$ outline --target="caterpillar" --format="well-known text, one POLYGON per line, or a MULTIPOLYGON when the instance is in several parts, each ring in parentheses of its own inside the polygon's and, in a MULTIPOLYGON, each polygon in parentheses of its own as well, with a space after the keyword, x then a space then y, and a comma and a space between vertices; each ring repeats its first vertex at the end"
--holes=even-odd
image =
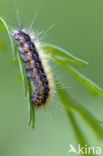
POLYGON ((52 93, 53 88, 53 84, 52 77, 50 73, 50 69, 44 55, 42 50, 37 48, 36 43, 37 42, 33 41, 32 36, 24 30, 20 30, 22 29, 18 30, 14 30, 13 32, 13 36, 16 41, 18 45, 18 47, 21 53, 20 53, 22 61, 23 61, 26 72, 26 73, 28 77, 29 82, 32 82, 33 86, 34 86, 35 90, 32 95, 31 99, 34 106, 38 108, 43 106, 43 107, 47 105, 50 101, 52 93))

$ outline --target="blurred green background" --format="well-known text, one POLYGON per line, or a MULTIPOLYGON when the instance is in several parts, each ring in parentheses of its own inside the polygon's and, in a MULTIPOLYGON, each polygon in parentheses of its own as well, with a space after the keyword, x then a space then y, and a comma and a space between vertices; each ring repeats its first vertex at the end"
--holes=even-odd
MULTIPOLYGON (((103 87, 103 19, 103 0, 28 0, 30 1, 22 0, 0 0, 0 15, 6 18, 12 26, 17 27, 17 23, 16 10, 17 9, 19 13, 19 19, 23 22, 24 17, 27 25, 29 27, 36 12, 38 12, 37 19, 32 27, 45 32, 52 24, 56 24, 48 33, 43 36, 43 41, 51 43, 59 46, 69 51, 76 56, 81 58, 89 62, 89 66, 77 69, 89 78, 94 81, 99 85, 103 87)), ((23 87, 22 83, 18 81, 17 77, 19 73, 19 66, 12 64, 11 50, 10 43, 7 35, 1 32, 2 38, 7 42, 5 53, 0 50, 0 155, 3 156, 47 156, 73 156, 73 154, 68 154, 69 144, 73 144, 77 148, 77 143, 70 123, 62 106, 54 102, 45 110, 40 110, 36 111, 36 124, 34 132, 31 127, 27 129, 28 112, 28 108, 23 92, 23 87)), ((85 107, 95 115, 99 119, 103 120, 103 99, 99 98, 100 97, 95 98, 91 97, 87 90, 83 88, 81 84, 70 75, 65 72, 60 70, 56 66, 55 75, 60 81, 62 85, 71 87, 67 90, 70 94, 77 102, 85 107)), ((81 129, 90 142, 92 146, 101 146, 103 151, 103 142, 98 140, 95 135, 86 123, 76 114, 81 129)))

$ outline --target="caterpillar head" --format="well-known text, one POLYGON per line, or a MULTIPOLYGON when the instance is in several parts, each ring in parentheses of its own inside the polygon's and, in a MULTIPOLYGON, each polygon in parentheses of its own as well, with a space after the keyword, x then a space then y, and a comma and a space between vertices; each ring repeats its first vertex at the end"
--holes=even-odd
POLYGON ((16 31, 18 30, 14 31, 13 33, 13 35, 14 39, 18 42, 16 43, 23 45, 27 42, 31 40, 29 35, 21 30, 16 31))

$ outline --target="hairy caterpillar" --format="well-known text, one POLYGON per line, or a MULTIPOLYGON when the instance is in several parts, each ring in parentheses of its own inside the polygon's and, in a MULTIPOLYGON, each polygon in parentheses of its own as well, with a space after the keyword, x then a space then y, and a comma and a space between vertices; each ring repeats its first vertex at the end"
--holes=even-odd
POLYGON ((45 60, 44 59, 43 51, 40 49, 38 50, 36 45, 32 38, 32 36, 28 34, 25 30, 19 29, 21 30, 17 30, 13 31, 13 35, 19 47, 19 49, 21 52, 21 57, 24 63, 24 64, 29 81, 30 82, 32 82, 35 89, 34 93, 32 95, 31 100, 32 98, 32 102, 37 108, 39 107, 46 106, 47 103, 49 103, 52 93, 53 86, 53 82, 51 77, 51 73, 48 77, 48 73, 50 73, 50 70, 48 67, 47 61, 45 60))

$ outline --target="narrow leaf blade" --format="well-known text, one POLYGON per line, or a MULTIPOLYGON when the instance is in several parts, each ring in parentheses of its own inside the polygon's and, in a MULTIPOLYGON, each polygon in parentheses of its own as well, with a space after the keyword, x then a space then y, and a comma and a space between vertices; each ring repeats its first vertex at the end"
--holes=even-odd
POLYGON ((0 29, 5 31, 5 29, 8 34, 10 40, 11 46, 13 57, 14 61, 15 60, 15 56, 16 58, 15 53, 15 52, 13 40, 12 36, 9 25, 7 23, 1 16, 0 19, 0 29))
POLYGON ((53 61, 54 61, 60 65, 62 67, 69 72, 78 80, 86 87, 84 88, 87 88, 89 92, 93 95, 98 95, 102 97, 103 97, 103 89, 100 87, 95 83, 79 72, 73 67, 70 65, 63 64, 60 60, 58 61, 57 59, 53 59, 53 61))
MULTIPOLYGON (((64 89, 57 89, 58 94, 63 105, 65 106, 66 110, 72 112, 70 111, 74 111, 78 112, 81 116, 89 125, 94 131, 97 136, 101 139, 103 139, 103 128, 100 124, 100 121, 95 118, 91 113, 81 106, 77 104, 76 103, 69 95, 64 89)), ((58 83, 60 88, 61 88, 60 84, 58 83)))
POLYGON ((28 100, 28 117, 29 115, 28 124, 30 127, 32 121, 32 127, 34 130, 35 124, 35 109, 33 104, 31 100, 32 94, 32 90, 30 82, 28 80, 26 72, 22 61, 20 56, 19 52, 17 52, 17 56, 18 60, 21 73, 24 86, 25 92, 25 94, 28 100))
MULTIPOLYGON (((90 148, 90 146, 88 142, 87 137, 85 137, 85 136, 79 127, 74 115, 73 114, 72 112, 67 110, 67 112, 66 110, 69 119, 73 128, 74 132, 74 134, 78 143, 78 145, 79 143, 82 148, 83 146, 84 148, 86 144, 88 148, 89 146, 90 148)), ((91 151, 91 154, 89 154, 90 156, 94 156, 94 155, 91 151)), ((85 148, 83 150, 84 153, 85 153, 85 148)), ((83 154, 81 153, 80 155, 82 156, 83 154)), ((88 156, 88 154, 86 154, 85 155, 86 156, 88 156)))
POLYGON ((45 51, 46 54, 50 55, 50 57, 54 58, 62 62, 62 63, 69 64, 70 64, 77 67, 84 66, 88 65, 89 64, 85 61, 74 56, 69 52, 59 47, 54 45, 47 44, 43 46, 40 47, 45 51))

